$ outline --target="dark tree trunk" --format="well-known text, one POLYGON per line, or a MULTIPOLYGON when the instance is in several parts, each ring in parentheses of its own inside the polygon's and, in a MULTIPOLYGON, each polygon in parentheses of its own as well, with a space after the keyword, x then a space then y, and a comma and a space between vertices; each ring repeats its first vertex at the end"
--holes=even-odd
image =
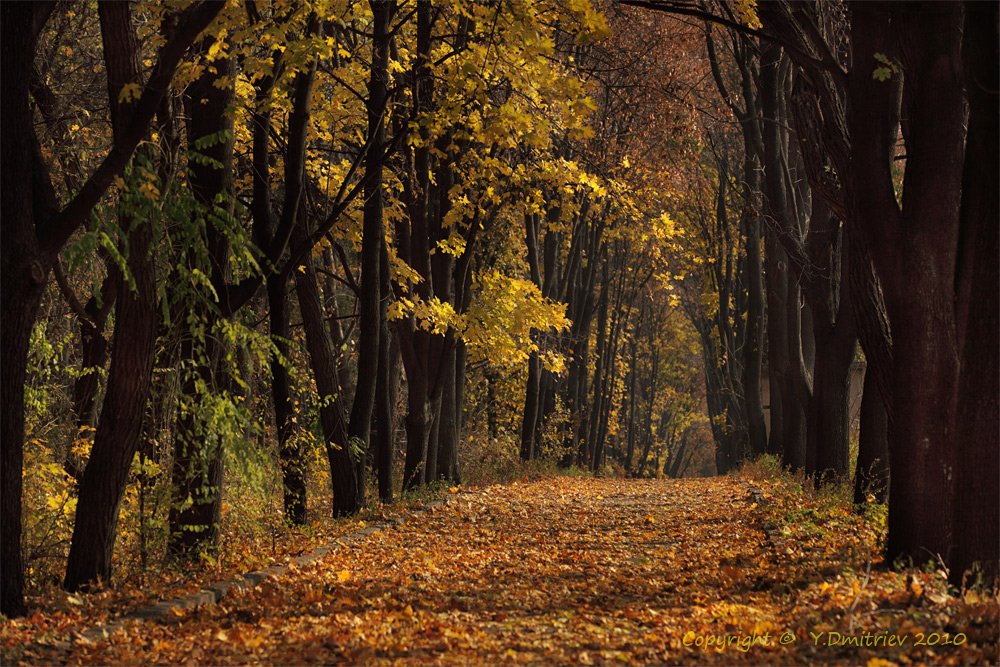
MULTIPOLYGON (((226 355, 223 345, 212 333, 219 322, 218 312, 206 303, 198 303, 191 307, 195 320, 209 332, 202 347, 193 331, 184 331, 182 346, 182 361, 194 362, 194 367, 182 384, 182 402, 187 404, 176 424, 172 480, 174 496, 169 516, 170 534, 169 551, 176 556, 194 557, 203 548, 215 549, 218 541, 223 475, 223 443, 218 434, 208 433, 192 407, 199 402, 198 387, 202 385, 212 391, 227 391, 230 379, 221 362, 226 355)), ((188 90, 188 143, 225 131, 229 133, 226 139, 220 138, 199 152, 217 162, 221 168, 193 161, 188 165, 190 186, 196 200, 208 213, 217 205, 215 198, 228 192, 232 185, 233 139, 233 122, 226 112, 233 99, 233 64, 231 60, 217 60, 212 71, 206 71, 188 90), (228 79, 228 85, 215 85, 228 79)), ((209 224, 206 239, 212 282, 220 296, 225 293, 225 285, 229 277, 229 243, 227 238, 209 224)), ((206 50, 209 45, 206 39, 201 47, 206 50)))
MULTIPOLYGON (((306 337, 306 341, 318 395, 321 401, 320 420, 330 468, 333 503, 332 509, 334 516, 342 516, 356 512, 358 499, 356 472, 345 418, 346 410, 338 384, 336 359, 328 333, 317 284, 318 277, 310 254, 303 259, 304 270, 295 272, 296 289, 306 337)), ((297 236, 304 233, 296 231, 297 236)))
POLYGON ((384 234, 382 175, 388 114, 387 104, 389 27, 395 8, 395 0, 378 0, 372 3, 373 17, 373 30, 371 72, 367 105, 368 135, 372 147, 365 161, 365 196, 361 258, 361 278, 359 308, 360 316, 357 381, 349 428, 352 445, 360 448, 357 479, 357 507, 363 506, 365 499, 365 478, 364 461, 368 446, 378 373, 379 341, 386 315, 381 293, 380 265, 384 234))
POLYGON ((789 276, 788 295, 785 314, 789 346, 787 352, 789 359, 782 390, 783 463, 794 471, 807 468, 807 430, 806 413, 808 399, 805 378, 805 366, 802 354, 801 289, 795 276, 789 276))
POLYGON ((950 566, 950 581, 955 585, 980 583, 988 589, 997 584, 1000 543, 1000 448, 997 441, 1000 430, 1000 393, 998 364, 1000 307, 997 298, 1000 219, 996 189, 1000 144, 998 133, 1000 75, 997 57, 997 4, 967 2, 963 49, 966 92, 970 106, 962 188, 962 229, 959 274, 965 273, 968 286, 966 316, 959 310, 959 326, 964 328, 961 343, 961 368, 957 438, 957 463, 954 536, 955 549, 950 566), (972 577, 967 579, 966 572, 972 570, 972 577))
POLYGON ((854 504, 859 505, 866 503, 868 494, 872 494, 878 503, 885 503, 889 489, 889 421, 884 399, 878 389, 876 376, 866 370, 863 387, 860 414, 859 448, 854 481, 854 504))
MULTIPOLYGON (((785 94, 790 87, 790 80, 784 67, 780 47, 769 45, 762 56, 760 82, 761 109, 765 120, 761 131, 764 157, 766 208, 773 222, 767 233, 772 237, 767 248, 777 253, 768 265, 786 273, 784 308, 780 310, 769 309, 769 332, 776 339, 783 337, 786 344, 773 355, 770 360, 771 375, 780 379, 782 461, 796 471, 807 466, 806 412, 807 392, 805 364, 802 351, 801 287, 799 277, 788 270, 790 259, 786 248, 782 248, 782 235, 793 240, 789 243, 797 243, 801 237, 798 208, 786 181, 788 169, 788 137, 783 125, 787 120, 784 116, 785 94), (783 330, 771 325, 777 318, 784 318, 783 330)), ((775 431, 774 414, 772 408, 772 438, 775 431)), ((769 307, 773 298, 769 292, 769 307)), ((772 407, 776 395, 772 392, 772 407)))
MULTIPOLYGON (((96 297, 91 297, 85 308, 88 317, 78 317, 81 336, 81 368, 90 370, 77 378, 73 387, 73 402, 77 425, 78 437, 85 437, 85 431, 94 426, 97 421, 96 399, 100 388, 100 374, 99 369, 103 369, 108 359, 108 342, 105 336, 105 328, 110 310, 105 308, 98 309, 96 297)), ((109 273, 102 287, 102 305, 115 304, 118 280, 117 269, 112 262, 106 263, 109 273)), ((69 448, 65 460, 65 466, 70 475, 80 482, 83 474, 83 466, 69 448)))
MULTIPOLYGON (((541 363, 537 351, 532 351, 529 356, 524 408, 522 414, 520 457, 526 462, 535 458, 535 436, 539 414, 541 363)), ((537 247, 538 243, 538 214, 530 213, 525 215, 525 236, 529 269, 532 280, 541 290, 542 286, 541 270, 537 247)), ((531 332, 532 340, 537 340, 537 332, 531 332)))
POLYGON ((596 471, 600 425, 604 406, 604 386, 606 358, 606 348, 609 291, 612 287, 608 284, 607 275, 607 261, 603 265, 603 277, 598 315, 596 346, 597 356, 592 384, 592 392, 590 422, 585 443, 586 450, 580 462, 582 466, 596 471))
POLYGON ((271 355, 270 360, 272 397, 275 411, 275 421, 282 475, 284 512, 286 520, 295 525, 306 525, 307 519, 306 461, 300 444, 292 440, 292 419, 294 412, 292 404, 288 371, 277 355, 289 360, 289 339, 290 335, 288 305, 285 281, 276 274, 268 279, 267 290, 269 307, 270 333, 277 352, 271 355))
MULTIPOLYGON (((624 465, 626 477, 632 476, 632 462, 634 455, 636 435, 636 408, 637 398, 638 358, 637 351, 638 343, 637 339, 640 332, 636 331, 630 344, 631 350, 631 359, 629 383, 629 393, 627 397, 627 413, 628 417, 627 436, 627 444, 624 465)), ((642 319, 640 314, 640 326, 642 319)))
POLYGON ((3 121, 0 125, 0 155, 7 168, 2 169, 2 221, 0 245, 0 270, 4 292, 0 305, 0 334, 4 343, 0 348, 0 414, 2 418, 0 438, 0 521, 3 527, 3 538, 0 542, 0 612, 9 617, 20 616, 26 612, 23 596, 24 573, 21 546, 21 511, 24 426, 24 390, 30 337, 50 265, 35 234, 35 219, 46 213, 36 190, 36 181, 44 175, 34 134, 32 113, 29 104, 29 82, 38 32, 55 4, 9 2, 2 5, 0 50, 4 69, 0 82, 4 104, 3 121), (8 165, 30 165, 34 168, 13 168, 8 165))
MULTIPOLYGON (((290 331, 287 283, 282 274, 272 274, 267 280, 270 334, 277 353, 270 356, 271 390, 275 414, 275 425, 282 477, 284 514, 287 521, 295 525, 304 525, 307 520, 306 466, 301 445, 291 441, 294 410, 291 402, 289 374, 278 355, 288 360, 290 331)), ((270 141, 272 128, 270 102, 277 71, 281 68, 281 54, 275 54, 274 71, 258 81, 256 96, 257 108, 253 116, 252 133, 253 146, 252 167, 253 198, 252 207, 254 238, 259 248, 270 249, 275 242, 272 215, 270 160, 270 141)))
MULTIPOLYGON (((742 383, 745 394, 745 406, 749 449, 748 454, 752 457, 757 457, 767 451, 767 436, 764 419, 761 387, 762 379, 764 298, 763 293, 763 271, 761 257, 759 217, 751 212, 745 214, 745 224, 748 284, 748 296, 746 320, 746 337, 742 383)), ((747 179, 747 188, 752 192, 759 191, 759 179, 747 179)), ((751 174, 757 173, 755 169, 749 168, 751 174)))
POLYGON ((856 327, 851 303, 853 296, 850 286, 850 262, 854 261, 847 235, 837 234, 837 222, 829 218, 825 227, 814 213, 810 235, 810 247, 819 246, 824 250, 812 253, 814 265, 830 267, 812 280, 811 287, 813 322, 813 336, 817 353, 814 364, 813 385, 810 408, 814 442, 816 483, 846 480, 849 474, 850 442, 850 400, 851 370, 856 348, 856 327), (838 235, 841 243, 835 243, 838 235))
MULTIPOLYGON (((76 590, 100 580, 109 581, 119 510, 142 429, 150 389, 157 328, 155 269, 149 253, 153 235, 152 220, 132 220, 123 217, 121 228, 133 228, 128 237, 127 260, 135 290, 119 285, 112 357, 104 405, 91 452, 80 486, 76 517, 64 585, 69 590, 76 590)), ((121 88, 139 80, 139 46, 133 25, 129 4, 99 4, 105 61, 108 73, 109 100, 118 100, 121 88)), ((131 112, 131 105, 116 102, 112 107, 112 124, 116 140, 120 140, 131 112)))
POLYGON ((901 60, 906 76, 904 98, 911 100, 903 115, 908 119, 907 156, 902 209, 898 208, 891 179, 893 103, 889 86, 873 78, 869 69, 858 67, 849 75, 848 90, 853 104, 848 106, 847 120, 854 152, 852 159, 851 206, 881 279, 893 335, 893 391, 891 447, 892 490, 889 499, 888 562, 902 558, 922 562, 938 556, 948 560, 954 504, 955 422, 959 374, 954 282, 959 223, 963 144, 965 134, 960 49, 962 5, 945 3, 923 6, 852 3, 852 36, 855 63, 873 63, 877 52, 901 60))
POLYGON ((443 387, 441 405, 439 413, 437 433, 438 444, 436 466, 434 470, 434 479, 440 479, 452 481, 454 477, 453 465, 457 455, 458 421, 456 387, 456 350, 453 345, 445 354, 442 363, 441 372, 445 375, 446 383, 443 387))
MULTIPOLYGON (((842 481, 849 477, 849 464, 850 388, 851 370, 854 354, 854 339, 830 340, 830 346, 825 353, 817 357, 813 393, 811 397, 810 414, 816 425, 816 466, 817 482, 829 482, 842 481)), ((822 349, 827 340, 817 339, 817 348, 822 349)))
POLYGON ((461 442, 465 420, 464 407, 468 351, 464 342, 459 342, 456 348, 455 379, 455 401, 456 423, 457 432, 455 442, 455 447, 451 449, 449 466, 451 473, 448 479, 457 484, 461 484, 462 476, 458 455, 458 447, 461 442))
POLYGON ((406 419, 407 447, 404 468, 404 491, 422 485, 425 480, 425 471, 431 422, 430 405, 427 400, 426 375, 413 372, 414 366, 407 364, 408 411, 406 419))
POLYGON ((379 332, 378 371, 375 399, 375 464, 378 483, 379 498, 384 503, 391 503, 393 499, 392 467, 396 425, 394 415, 398 366, 393 364, 394 350, 385 313, 385 309, 391 294, 388 255, 386 246, 383 242, 380 252, 380 297, 382 301, 379 332))
POLYGON ((540 361, 536 352, 532 352, 529 356, 527 363, 528 367, 528 372, 522 420, 520 454, 522 460, 527 461, 535 459, 535 434, 538 415, 540 372, 540 361))
MULTIPOLYGON (((407 400, 408 410, 406 419, 407 445, 404 467, 403 489, 408 490, 421 485, 428 479, 428 452, 433 415, 430 393, 433 389, 430 375, 434 367, 431 334, 415 325, 414 317, 396 323, 395 331, 399 334, 408 392, 407 400)), ((431 270, 431 234, 429 229, 431 140, 428 128, 423 123, 419 129, 420 145, 414 147, 412 157, 413 178, 404 180, 404 197, 411 224, 402 236, 409 236, 408 263, 424 279, 413 287, 420 300, 429 300, 433 294, 433 278, 431 270)), ((434 88, 430 70, 430 60, 433 20, 431 3, 427 0, 419 0, 417 4, 416 54, 412 74, 412 94, 415 113, 429 113, 433 106, 434 88)))
POLYGON ((769 404, 769 433, 767 449, 769 454, 781 457, 784 451, 784 410, 783 406, 784 382, 788 369, 788 352, 789 348, 787 322, 785 316, 789 276, 787 258, 772 234, 767 234, 765 280, 767 295, 767 325, 769 404))
POLYGON ((437 479, 439 444, 439 438, 441 418, 440 404, 432 404, 430 426, 429 430, 424 482, 431 483, 437 479))

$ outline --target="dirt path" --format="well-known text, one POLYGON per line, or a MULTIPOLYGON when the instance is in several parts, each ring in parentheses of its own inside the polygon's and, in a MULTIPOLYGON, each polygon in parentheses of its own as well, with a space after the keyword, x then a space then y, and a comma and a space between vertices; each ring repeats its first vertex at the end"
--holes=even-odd
POLYGON ((564 478, 458 495, 444 506, 240 594, 213 606, 170 618, 165 622, 133 625, 106 642, 73 646, 71 664, 425 664, 446 665, 515 664, 782 664, 812 662, 866 663, 865 653, 856 647, 819 646, 805 620, 794 616, 796 593, 785 583, 773 548, 766 542, 748 486, 735 480, 633 481, 564 478))

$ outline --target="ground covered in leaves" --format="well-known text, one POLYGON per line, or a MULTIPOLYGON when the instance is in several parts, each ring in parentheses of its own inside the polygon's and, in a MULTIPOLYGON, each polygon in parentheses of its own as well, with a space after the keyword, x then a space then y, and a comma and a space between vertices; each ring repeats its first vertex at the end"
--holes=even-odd
POLYGON ((105 641, 40 642, 16 651, 10 640, 27 621, 4 622, 4 655, 23 664, 492 664, 997 664, 997 597, 948 593, 939 572, 889 572, 874 555, 881 537, 875 520, 854 515, 842 504, 802 489, 786 479, 618 480, 559 478, 457 493, 448 504, 227 599, 220 604, 178 614, 163 622, 136 623, 105 641))

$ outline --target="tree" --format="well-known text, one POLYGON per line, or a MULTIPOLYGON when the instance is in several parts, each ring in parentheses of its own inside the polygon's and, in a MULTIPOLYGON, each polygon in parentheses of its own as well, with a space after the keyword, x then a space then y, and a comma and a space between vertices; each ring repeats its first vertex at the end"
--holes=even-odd
POLYGON ((222 8, 211 3, 199 3, 184 10, 177 20, 177 28, 163 48, 122 137, 69 203, 59 209, 51 197, 51 186, 35 140, 28 98, 36 38, 55 5, 48 3, 10 3, 3 6, 3 57, 6 74, 1 88, 8 107, 2 131, 2 156, 7 164, 33 165, 31 169, 3 170, 3 198, 2 280, 6 292, 2 307, 4 345, 0 364, 3 368, 0 440, 2 449, 0 496, 5 537, 3 547, 2 613, 13 617, 23 613, 23 570, 20 549, 21 478, 24 414, 23 389, 29 338, 47 277, 59 251, 126 165, 146 130, 186 49, 222 8))
MULTIPOLYGON (((821 142, 813 147, 829 156, 838 179, 835 183, 813 170, 810 179, 819 194, 844 211, 849 230, 854 229, 875 264, 892 330, 891 466, 893 483, 889 499, 889 559, 925 560, 932 553, 950 562, 952 543, 968 544, 973 530, 967 522, 955 522, 955 478, 982 464, 956 455, 957 412, 978 399, 977 381, 966 378, 975 366, 963 367, 959 359, 975 348, 985 364, 993 364, 989 338, 981 328, 969 339, 970 287, 989 275, 989 267, 960 249, 969 238, 982 238, 988 248, 995 217, 980 190, 962 191, 963 165, 980 154, 967 148, 977 133, 963 124, 967 90, 977 78, 988 80, 992 75, 976 54, 989 52, 996 36, 984 39, 972 31, 965 56, 970 66, 963 77, 963 5, 929 3, 921 6, 857 3, 851 5, 850 28, 853 67, 846 72, 833 57, 834 51, 821 34, 810 33, 804 23, 814 19, 809 12, 794 13, 786 3, 762 5, 761 18, 783 41, 794 46, 790 56, 811 78, 803 104, 823 111, 821 142), (895 118, 907 119, 901 126, 906 158, 900 200, 894 187, 895 118), (894 95, 893 77, 902 77, 902 95, 894 95), (847 103, 840 102, 838 86, 842 86, 847 103)), ((989 109, 990 96, 980 96, 970 105, 989 109)), ((992 410, 985 410, 971 423, 988 423, 992 410)), ((995 498, 996 482, 988 482, 981 490, 995 498)), ((981 451, 995 450, 995 432, 988 440, 981 451)), ((981 141, 988 147, 994 139, 987 133, 981 141)))
MULTIPOLYGON (((104 405, 91 452, 81 481, 73 539, 66 570, 65 587, 72 591, 99 580, 109 580, 119 508, 141 432, 151 385, 157 323, 152 244, 154 219, 152 207, 143 207, 141 195, 132 194, 128 215, 123 202, 119 227, 127 236, 119 246, 128 259, 128 275, 119 272, 117 290, 121 295, 116 304, 113 350, 104 405)), ((121 140, 133 106, 123 100, 122 91, 140 79, 138 42, 128 4, 99 5, 104 52, 108 75, 108 97, 111 103, 111 117, 115 140, 121 140)))

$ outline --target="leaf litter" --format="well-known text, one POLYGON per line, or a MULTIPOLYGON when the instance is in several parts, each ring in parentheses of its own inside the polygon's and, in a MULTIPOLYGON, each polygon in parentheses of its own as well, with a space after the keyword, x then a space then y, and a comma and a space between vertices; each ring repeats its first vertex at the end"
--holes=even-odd
POLYGON ((756 480, 767 502, 758 506, 747 482, 734 478, 675 480, 619 480, 564 477, 458 493, 448 504, 365 539, 209 607, 173 614, 164 621, 130 625, 103 642, 77 641, 57 652, 33 651, 21 664, 241 664, 502 665, 777 664, 997 664, 997 596, 950 595, 936 572, 890 572, 871 555, 879 537, 869 523, 838 506, 790 492, 786 482, 756 480))

